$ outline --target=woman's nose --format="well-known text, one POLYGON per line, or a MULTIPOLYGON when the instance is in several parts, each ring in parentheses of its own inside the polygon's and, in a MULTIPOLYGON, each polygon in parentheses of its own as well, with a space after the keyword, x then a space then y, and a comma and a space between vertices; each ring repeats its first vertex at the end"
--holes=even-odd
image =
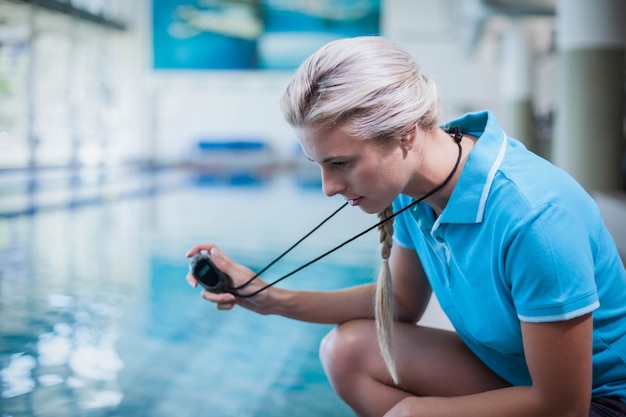
POLYGON ((335 175, 331 175, 333 174, 327 171, 329 170, 322 169, 321 175, 322 177, 322 186, 324 194, 329 197, 339 194, 345 187, 341 180, 335 175))

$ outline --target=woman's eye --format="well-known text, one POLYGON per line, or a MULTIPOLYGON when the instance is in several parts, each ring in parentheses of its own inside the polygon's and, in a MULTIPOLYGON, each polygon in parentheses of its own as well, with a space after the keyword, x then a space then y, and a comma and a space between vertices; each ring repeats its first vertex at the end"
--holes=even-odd
POLYGON ((345 168, 347 166, 348 162, 342 161, 337 161, 339 162, 335 162, 332 164, 338 167, 345 168))

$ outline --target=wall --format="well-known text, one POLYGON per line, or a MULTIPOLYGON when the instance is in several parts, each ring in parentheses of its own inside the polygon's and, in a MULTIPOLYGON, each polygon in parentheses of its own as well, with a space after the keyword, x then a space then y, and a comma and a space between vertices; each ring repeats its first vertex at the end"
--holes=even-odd
MULTIPOLYGON (((278 100, 292 73, 284 71, 262 72, 156 71, 152 68, 150 0, 101 0, 101 4, 118 4, 120 18, 128 27, 128 31, 110 31, 69 17, 39 10, 35 14, 28 3, 0 0, 0 40, 18 39, 19 59, 13 60, 12 52, 0 54, 0 80, 12 88, 0 91, 0 168, 35 166, 112 166, 129 163, 177 164, 189 160, 198 140, 259 140, 271 143, 280 159, 289 158, 297 147, 295 135, 281 116, 278 100)), ((464 112, 486 108, 494 109, 505 129, 508 123, 503 107, 500 82, 500 38, 511 23, 505 18, 486 14, 484 10, 470 8, 480 0, 382 0, 382 33, 405 47, 415 58, 425 72, 435 78, 440 87, 448 119, 464 112)), ((533 23, 532 33, 540 53, 534 64, 538 78, 535 91, 542 112, 549 112, 553 106, 555 65, 549 42, 553 23, 550 19, 533 23)))
MULTIPOLYGON (((130 30, 119 30, 68 14, 53 12, 35 2, 21 2, 0 0, 0 168, 112 165, 139 160, 143 149, 140 110, 143 100, 138 81, 144 74, 138 42, 141 38, 136 30, 138 26, 134 20, 139 16, 134 7, 138 3, 119 0, 100 0, 87 2, 94 16, 112 15, 115 20, 125 22, 130 30)), ((74 6, 80 7, 81 2, 73 1, 74 6)))
MULTIPOLYGON (((257 73, 251 72, 228 73, 210 72, 165 72, 148 69, 150 88, 147 94, 147 105, 154 143, 154 159, 164 163, 175 163, 187 158, 198 139, 255 139, 266 140, 276 148, 280 157, 289 157, 296 145, 294 134, 283 119, 279 109, 278 101, 282 88, 287 84, 290 74, 286 72, 257 73)), ((473 44, 471 38, 474 22, 468 19, 460 7, 466 0, 384 0, 382 12, 382 33, 407 48, 425 72, 434 77, 439 84, 445 106, 446 118, 452 118, 466 111, 490 108, 498 114, 501 105, 499 79, 499 33, 506 28, 506 21, 496 19, 486 25, 480 42, 473 44)))
POLYGON ((279 99, 281 91, 288 82, 289 74, 281 73, 261 73, 243 73, 177 74, 152 74, 153 79, 152 90, 149 100, 149 118, 153 121, 151 127, 155 140, 154 159, 160 163, 177 163, 193 157, 192 153, 198 140, 218 141, 231 140, 258 140, 270 143, 275 147, 278 158, 288 158, 295 148, 296 142, 294 134, 282 117, 279 107, 279 99))

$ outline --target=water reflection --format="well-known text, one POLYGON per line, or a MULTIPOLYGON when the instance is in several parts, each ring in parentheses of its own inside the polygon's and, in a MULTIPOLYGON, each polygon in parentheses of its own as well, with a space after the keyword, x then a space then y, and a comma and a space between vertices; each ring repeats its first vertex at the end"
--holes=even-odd
MULTIPOLYGON (((125 416, 148 415, 155 417, 211 415, 227 416, 290 415, 301 406, 300 416, 312 415, 340 416, 351 415, 327 384, 317 357, 317 345, 328 327, 294 322, 277 317, 261 317, 239 309, 224 315, 205 303, 183 282, 188 262, 183 255, 192 244, 216 240, 236 259, 257 269, 295 241, 342 202, 324 198, 318 190, 297 190, 291 180, 282 179, 250 187, 186 187, 145 198, 113 201, 61 210, 40 212, 35 215, 0 218, 0 364, 2 384, 0 414, 4 416, 125 416)), ((284 282, 285 286, 322 289, 339 287, 374 278, 377 242, 374 234, 329 257, 325 262, 311 266, 306 274, 284 282)), ((318 233, 269 273, 268 279, 282 275, 373 223, 376 219, 352 210, 318 233)))
POLYGON ((36 366, 36 361, 34 357, 23 353, 19 353, 10 355, 9 364, 0 372, 3 383, 2 397, 9 398, 29 393, 35 388, 35 382, 32 376, 32 371, 36 366))
MULTIPOLYGON (((102 204, 87 208, 64 210, 0 220, 0 312, 0 363, 2 367, 2 411, 8 415, 77 415, 78 410, 110 408, 119 405, 124 397, 117 380, 124 364, 117 350, 125 291, 138 286, 116 267, 125 260, 145 228, 136 203, 134 209, 115 204, 102 204), (122 230, 129 233, 130 239, 123 239, 122 230)), ((125 271, 132 274, 134 267, 125 271)))

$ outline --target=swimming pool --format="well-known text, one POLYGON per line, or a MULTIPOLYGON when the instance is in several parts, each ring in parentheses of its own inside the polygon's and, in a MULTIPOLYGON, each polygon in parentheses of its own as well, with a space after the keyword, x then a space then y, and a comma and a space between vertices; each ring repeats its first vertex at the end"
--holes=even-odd
MULTIPOLYGON (((260 316, 240 308, 224 313, 200 298, 199 291, 189 288, 184 279, 187 269, 186 251, 197 242, 216 242, 233 258, 257 271, 343 203, 340 198, 325 198, 318 187, 303 187, 293 176, 281 175, 261 181, 224 185, 187 173, 166 180, 161 192, 137 192, 134 198, 91 199, 85 204, 60 204, 0 217, 0 361, 2 384, 0 416, 179 416, 352 416, 351 410, 336 397, 325 377, 318 358, 318 343, 331 326, 298 322, 274 316, 260 316)), ((333 289, 373 280, 378 267, 377 238, 375 230, 279 284, 291 288, 333 289)), ((263 276, 271 281, 349 238, 377 221, 349 206, 263 276)))

